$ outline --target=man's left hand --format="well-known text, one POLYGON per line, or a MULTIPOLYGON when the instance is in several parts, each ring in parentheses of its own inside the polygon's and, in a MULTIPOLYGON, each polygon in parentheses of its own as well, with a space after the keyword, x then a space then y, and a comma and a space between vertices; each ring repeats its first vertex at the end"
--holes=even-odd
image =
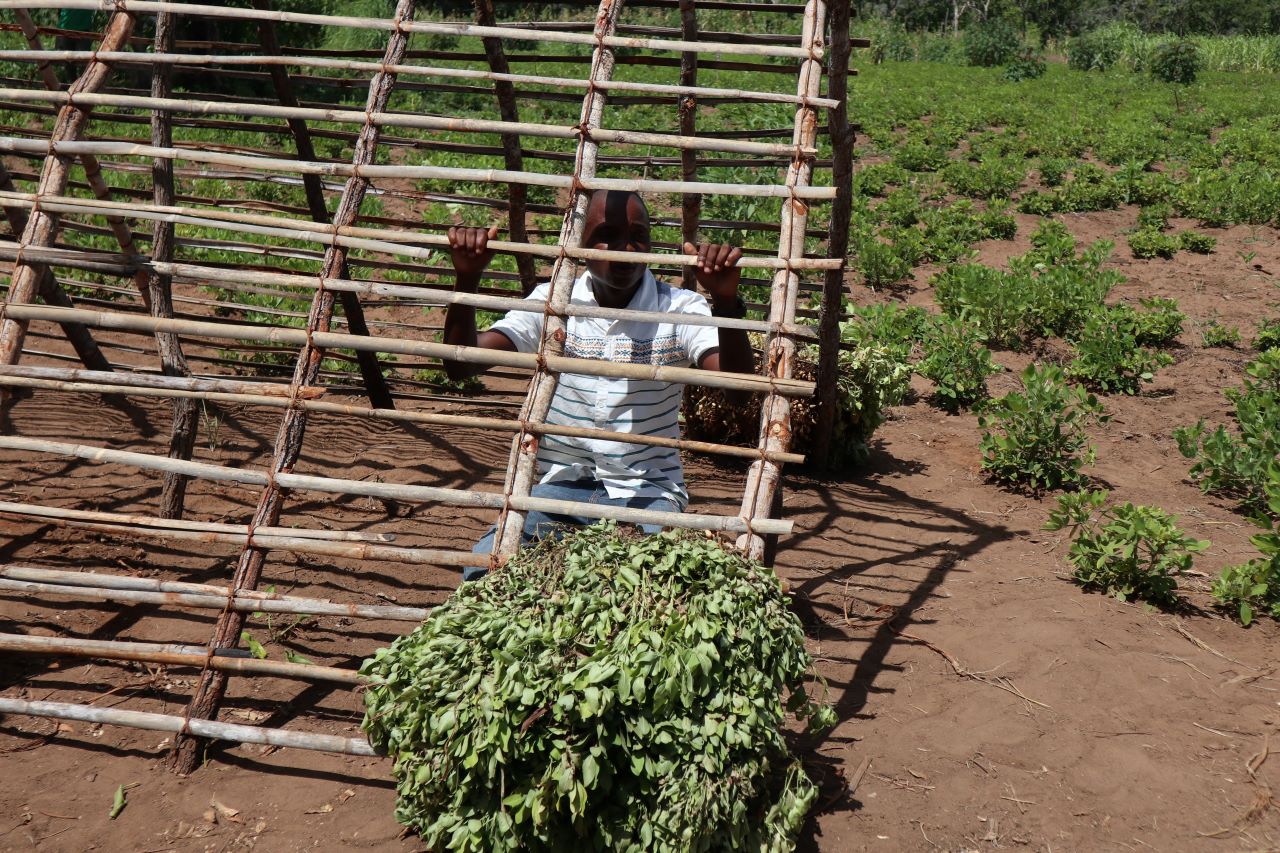
POLYGON ((743 254, 740 248, 724 244, 702 243, 695 248, 692 243, 684 243, 684 253, 698 255, 698 264, 695 269, 695 280, 706 290, 714 304, 727 305, 734 304, 737 298, 741 272, 737 265, 743 254))

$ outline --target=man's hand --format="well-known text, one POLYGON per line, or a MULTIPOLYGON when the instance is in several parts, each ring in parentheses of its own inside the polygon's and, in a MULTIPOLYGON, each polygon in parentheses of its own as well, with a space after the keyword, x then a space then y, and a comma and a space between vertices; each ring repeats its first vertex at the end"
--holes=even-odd
POLYGON ((459 286, 474 288, 478 283, 481 274, 492 259, 494 252, 488 248, 488 242, 497 236, 499 229, 496 224, 488 228, 457 226, 449 228, 448 233, 452 264, 457 274, 457 282, 459 286))
POLYGON ((740 248, 724 244, 701 243, 696 248, 690 243, 684 243, 684 253, 698 255, 698 264, 695 270, 696 281, 706 290, 714 304, 725 306, 736 304, 741 273, 737 265, 743 254, 740 248))

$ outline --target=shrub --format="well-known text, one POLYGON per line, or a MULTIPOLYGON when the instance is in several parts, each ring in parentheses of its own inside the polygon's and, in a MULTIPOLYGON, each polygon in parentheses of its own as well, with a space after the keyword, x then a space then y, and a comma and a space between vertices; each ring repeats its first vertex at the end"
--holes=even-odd
POLYGON ((1280 467, 1274 461, 1268 468, 1264 489, 1267 501, 1267 514, 1261 514, 1253 519, 1264 530, 1251 539, 1262 555, 1243 564, 1227 567, 1215 581, 1212 588, 1213 595, 1224 605, 1235 607, 1239 620, 1247 627, 1256 613, 1266 613, 1280 620, 1280 529, 1274 520, 1280 517, 1280 467))
POLYGON ((1032 363, 1020 374, 1024 391, 1011 393, 988 404, 980 415, 982 466, 994 480, 1035 490, 1077 486, 1084 480, 1080 470, 1095 459, 1096 452, 1085 431, 1090 423, 1104 419, 1101 404, 1083 389, 1065 384, 1062 369, 1054 365, 1039 366, 1032 363))
POLYGON ((1242 335, 1238 328, 1224 325, 1216 318, 1211 318, 1203 324, 1202 339, 1204 347, 1234 348, 1242 341, 1242 335))
POLYGON ((863 275, 865 284, 872 288, 881 288, 893 285, 910 275, 913 265, 909 260, 903 257, 895 246, 882 242, 874 236, 861 240, 857 247, 858 265, 863 275))
POLYGON ((1076 70, 1087 71, 1106 71, 1121 59, 1126 39, 1131 38, 1131 30, 1125 26, 1106 26, 1083 34, 1069 41, 1067 50, 1069 67, 1076 70))
POLYGON ((1203 418, 1194 426, 1175 429, 1174 436, 1184 457, 1196 460, 1188 473, 1204 493, 1224 495, 1238 500, 1247 512, 1260 512, 1268 506, 1267 489, 1270 471, 1280 449, 1280 349, 1263 352, 1246 370, 1249 377, 1241 389, 1228 389, 1225 393, 1232 406, 1238 435, 1232 435, 1221 425, 1209 433, 1203 418))
POLYGON ((1198 50, 1194 42, 1184 39, 1164 43, 1155 49, 1150 60, 1150 72, 1152 77, 1163 82, 1181 85, 1188 85, 1194 82, 1200 69, 1200 59, 1198 50))
POLYGON ((1042 53, 1027 48, 1010 60, 1003 71, 1003 78, 1011 82, 1018 82, 1043 77, 1047 69, 1046 61, 1042 53))
POLYGON ((909 361, 915 342, 919 340, 929 323, 929 315, 924 309, 917 306, 907 306, 894 302, 885 302, 849 309, 849 319, 840 325, 841 342, 861 346, 877 346, 885 349, 901 361, 909 361))
POLYGON ((993 67, 1008 63, 1016 56, 1021 45, 1020 35, 1015 28, 1003 20, 996 19, 983 22, 967 29, 963 35, 962 48, 966 62, 972 66, 993 67))
POLYGON ((364 725, 373 744, 395 757, 398 820, 418 832, 428 848, 474 851, 533 849, 792 849, 794 836, 817 791, 789 754, 782 736, 784 692, 791 691, 788 706, 822 726, 833 722, 833 714, 809 701, 802 684, 810 664, 801 626, 773 572, 732 553, 705 536, 679 531, 644 537, 621 535, 608 523, 545 540, 480 581, 466 584, 432 612, 425 624, 366 661, 360 671, 369 677, 364 725))
POLYGON ((1173 257, 1181 246, 1179 238, 1153 230, 1140 230, 1129 235, 1128 243, 1135 258, 1142 259, 1149 259, 1159 257, 1168 259, 1173 257))
POLYGON ((1133 334, 1138 345, 1162 347, 1173 344, 1182 331, 1186 315, 1179 311, 1177 302, 1171 299, 1154 297, 1140 299, 1140 305, 1146 310, 1140 311, 1129 310, 1129 320, 1133 334))
POLYGON ((976 263, 955 265, 947 268, 934 279, 935 297, 942 310, 951 317, 972 322, 987 339, 1001 346, 1016 348, 1030 332, 1030 303, 1028 291, 1018 287, 1014 275, 976 263))
POLYGON ((1037 333, 1072 336, 1082 328, 1088 316, 1095 312, 1114 286, 1124 281, 1124 277, 1119 271, 1102 268, 1114 248, 1110 241, 1098 241, 1076 255, 1074 241, 1060 223, 1043 223, 1032 237, 1034 249, 1023 256, 1011 259, 1010 268, 1023 279, 1018 285, 1025 288, 1030 300, 1032 323, 1037 333))
POLYGON ((1050 514, 1046 530, 1069 529, 1073 538, 1068 557, 1075 569, 1074 579, 1087 589, 1097 589, 1122 601, 1139 598, 1164 606, 1176 605, 1177 576, 1191 569, 1195 554, 1208 547, 1209 541, 1191 539, 1177 526, 1175 517, 1158 508, 1127 503, 1104 507, 1108 493, 1103 489, 1059 496, 1057 509, 1050 514))
POLYGON ((1071 169, 1072 162, 1064 158, 1045 157, 1040 159, 1039 166, 1040 180, 1041 184, 1047 187, 1055 187, 1060 185, 1071 169))
POLYGON ((917 141, 909 141, 896 151, 893 157, 892 164, 902 169, 912 172, 932 172, 940 168, 948 162, 948 158, 946 150, 917 141))
POLYGON ((994 157, 978 163, 963 161, 953 161, 943 167, 940 174, 948 187, 958 194, 980 199, 1005 198, 1021 184, 1025 176, 1025 169, 1022 163, 1012 158, 994 157))
POLYGON ((1088 318, 1079 337, 1074 343, 1075 357, 1066 370, 1067 374, 1105 392, 1117 392, 1131 395, 1137 393, 1142 382, 1152 382, 1157 368, 1172 363, 1172 358, 1163 353, 1157 353, 1138 345, 1132 323, 1124 310, 1100 309, 1088 318))
POLYGON ((1217 238, 1192 231, 1185 231, 1178 235, 1179 244, 1182 249, 1199 254, 1210 254, 1215 250, 1217 238))
POLYGON ((1137 218, 1138 230, 1154 231, 1159 232, 1167 230, 1168 226, 1168 220, 1174 213, 1172 206, 1166 203, 1158 203, 1141 208, 1137 218))
POLYGON ((931 380, 935 386, 935 401, 943 409, 953 413, 987 399, 987 377, 1001 371, 995 363, 980 331, 972 325, 950 318, 938 318, 927 326, 922 344, 924 354, 916 369, 919 374, 931 380))
MULTIPOLYGON (((837 399, 839 404, 832 441, 832 462, 837 465, 862 463, 869 453, 868 441, 887 416, 886 410, 902 401, 909 387, 911 367, 891 351, 881 346, 864 346, 851 351, 841 350, 837 378, 837 399)), ((817 359, 815 350, 811 357, 817 359)))
POLYGON ((1256 328, 1256 333, 1252 343, 1254 348, 1261 351, 1280 349, 1280 318, 1266 319, 1259 322, 1256 328))

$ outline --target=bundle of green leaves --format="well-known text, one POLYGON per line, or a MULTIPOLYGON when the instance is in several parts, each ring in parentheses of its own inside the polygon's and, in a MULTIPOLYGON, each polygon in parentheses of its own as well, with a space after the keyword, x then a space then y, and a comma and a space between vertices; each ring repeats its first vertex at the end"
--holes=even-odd
POLYGON ((772 571, 735 554, 704 535, 679 531, 639 537, 603 523, 530 548, 481 581, 465 584, 419 628, 366 661, 361 671, 370 678, 364 725, 373 744, 395 757, 399 821, 420 833, 428 848, 464 851, 565 850, 687 851, 793 849, 793 839, 817 791, 788 752, 781 730, 788 708, 817 728, 834 723, 834 712, 811 701, 802 686, 810 665, 802 629, 772 571))
POLYGON ((1107 490, 1095 490, 1063 495, 1058 498, 1058 508, 1051 513, 1045 530, 1069 529, 1073 537, 1068 557, 1075 569, 1075 580, 1086 588, 1095 588, 1122 601, 1137 598, 1167 606, 1176 604, 1177 577, 1191 568, 1195 554, 1206 549, 1210 542, 1189 538, 1176 524, 1176 518, 1159 508, 1128 503, 1106 506, 1107 490))

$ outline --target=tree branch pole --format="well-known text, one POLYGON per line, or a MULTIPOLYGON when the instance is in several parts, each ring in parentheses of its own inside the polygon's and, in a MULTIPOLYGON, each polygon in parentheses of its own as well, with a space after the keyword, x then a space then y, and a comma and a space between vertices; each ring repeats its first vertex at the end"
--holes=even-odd
MULTIPOLYGON (((686 192, 682 197, 682 242, 697 244, 701 204, 701 196, 686 192)), ((678 98, 679 133, 683 136, 696 136, 697 101, 695 94, 689 93, 678 98)), ((693 0, 678 0, 681 22, 681 37, 686 41, 697 41, 698 29, 693 0)), ((681 53, 679 85, 683 87, 696 87, 698 54, 692 50, 681 53)), ((680 152, 683 181, 692 182, 697 180, 697 153, 687 149, 680 152)), ((692 267, 684 267, 682 271, 682 287, 691 291, 696 289, 696 270, 692 267)))
MULTIPOLYGON (((114 370, 83 323, 64 323, 60 327, 82 363, 88 370, 109 371, 114 370)), ((74 304, 70 297, 57 281, 50 266, 40 265, 36 288, 39 296, 46 304, 67 308, 75 308, 74 304)), ((27 225, 28 217, 25 207, 5 206, 4 213, 16 238, 22 235, 27 225)), ((0 162, 0 191, 17 192, 11 176, 4 164, 0 162)))
MULTIPOLYGON (((291 409, 286 412, 278 431, 272 467, 273 472, 290 472, 300 455, 308 416, 304 409, 291 409)), ((187 709, 187 718, 213 719, 216 715, 226 684, 226 675, 205 669, 187 709)), ((414 0, 398 0, 383 60, 390 65, 403 62, 409 36, 403 27, 413 20, 414 0)), ((333 218, 334 227, 348 226, 355 222, 370 179, 353 174, 348 180, 333 218)), ((249 544, 242 551, 231 586, 234 591, 257 588, 267 551, 249 544)), ((292 383, 294 389, 314 385, 319 373, 323 351, 309 339, 300 352, 292 383)), ((278 523, 284 494, 272 480, 263 491, 250 526, 273 526, 278 523)), ((232 648, 237 645, 244 619, 242 614, 229 610, 221 615, 210 643, 210 649, 232 648)), ((334 292, 320 289, 313 300, 306 333, 328 332, 334 305, 334 292)), ((395 84, 395 75, 383 72, 375 76, 370 86, 366 107, 367 115, 385 110, 395 84)), ((380 130, 377 125, 368 119, 362 129, 353 154, 353 164, 358 167, 374 162, 380 130)), ((192 773, 199 761, 199 741, 183 734, 175 742, 174 767, 178 773, 192 773)), ((327 278, 339 277, 347 251, 335 243, 327 249, 320 276, 327 278)))
MULTIPOLYGON (((780 487, 781 466, 763 459, 751 465, 745 485, 741 516, 754 521, 770 519, 776 493, 780 487)), ((790 422, 791 407, 788 399, 771 392, 762 405, 759 447, 763 450, 787 450, 791 440, 790 422)), ((800 198, 782 204, 779 258, 788 260, 803 256, 809 206, 800 198)), ((794 318, 800 278, 793 270, 783 269, 774 276, 770 302, 770 319, 776 322, 794 318)), ((769 376, 788 379, 792 376, 795 341, 786 335, 771 335, 766 347, 765 365, 769 376)), ((808 0, 803 25, 803 44, 814 47, 813 56, 821 56, 826 7, 825 0, 808 0)), ((814 107, 801 107, 796 114, 793 140, 798 149, 812 147, 817 133, 817 116, 814 107)), ((802 64, 797 87, 799 95, 816 95, 820 88, 823 65, 816 57, 802 64)), ((798 156, 788 170, 787 185, 793 187, 807 186, 811 178, 813 158, 798 156)), ((758 531, 738 540, 751 559, 763 558, 766 543, 758 531)))
MULTIPOLYGON (((510 79, 509 67, 501 39, 486 36, 482 40, 487 60, 493 75, 493 87, 502 121, 518 124, 519 118, 514 88, 510 79)), ((518 181, 508 184, 508 236, 511 242, 528 242, 527 221, 527 187, 518 181)), ((500 136, 506 169, 515 172, 523 171, 523 155, 519 134, 504 133, 500 136)), ((523 293, 528 294, 536 287, 536 269, 532 256, 521 254, 515 257, 523 293)), ((492 0, 474 0, 477 25, 493 26, 496 22, 492 0)))
MULTIPOLYGON (((112 193, 102 174, 100 165, 93 155, 87 154, 80 157, 86 180, 95 197, 109 201, 112 193)), ((121 216, 106 216, 108 226, 124 254, 128 255, 137 254, 128 222, 121 216)), ((38 29, 26 10, 15 10, 15 16, 30 46, 38 49, 42 47, 38 29)), ((60 93, 62 88, 52 70, 45 66, 40 73, 47 90, 60 93)), ((140 272, 134 275, 135 285, 144 302, 149 305, 150 294, 146 275, 140 272)), ((100 58, 92 50, 85 61, 90 62, 100 58)), ((101 59, 110 64, 113 60, 101 59)))
MULTIPOLYGON (((831 207, 827 255, 845 260, 848 250, 852 195, 853 149, 854 136, 848 117, 848 67, 851 51, 850 30, 850 0, 833 0, 831 15, 831 40, 828 64, 828 93, 839 105, 829 113, 830 140, 832 148, 832 183, 837 193, 831 207)), ((819 354, 816 378, 817 406, 814 440, 810 461, 815 467, 825 468, 830 461, 837 405, 836 380, 839 367, 840 341, 839 325, 844 291, 844 269, 829 269, 825 274, 819 328, 819 354)))
MULTIPOLYGON (((174 398, 168 456, 175 459, 188 460, 192 458, 198 427, 197 400, 174 398)), ((191 372, 176 332, 157 330, 155 336, 163 376, 190 378, 191 372)), ((172 278, 163 273, 140 271, 147 277, 150 312, 154 318, 173 319, 172 278)), ((165 519, 182 518, 188 477, 176 473, 165 473, 161 489, 159 516, 165 519)), ((154 203, 160 207, 174 204, 174 168, 172 159, 154 158, 151 165, 154 203)), ((172 262, 176 226, 171 222, 156 219, 153 223, 152 242, 152 259, 162 262, 172 262)), ((157 13, 154 49, 161 54, 173 50, 175 18, 170 12, 157 13)), ((172 146, 172 115, 154 111, 151 115, 151 142, 154 147, 163 148, 172 146)), ((172 89, 172 65, 157 64, 152 67, 151 95, 158 98, 170 97, 172 89)))
MULTIPOLYGON (((356 355, 364 385, 372 406, 379 409, 395 409, 394 401, 375 352, 361 351, 356 355)), ((303 175, 302 180, 310 215, 316 222, 329 224, 330 220, 320 178, 316 175, 303 175)), ((343 291, 339 296, 348 328, 351 334, 368 335, 369 329, 358 294, 343 291)), ((269 69, 273 87, 279 103, 291 107, 300 106, 285 66, 272 64, 269 69)), ((306 122, 300 119, 288 119, 287 124, 293 136, 299 160, 313 161, 317 159, 306 122)), ((259 39, 265 54, 280 54, 275 25, 270 20, 259 21, 259 39)), ((269 0, 253 0, 256 9, 268 9, 269 0)), ((345 258, 340 271, 343 278, 349 277, 345 258)))
POLYGON ((227 18, 247 20, 260 20, 383 31, 432 34, 459 37, 493 37, 582 45, 612 49, 618 47, 677 53, 688 50, 735 55, 819 60, 822 54, 820 46, 812 51, 802 46, 787 46, 775 43, 781 38, 775 37, 767 44, 716 42, 689 43, 685 41, 611 35, 600 38, 597 33, 578 33, 527 27, 489 27, 453 22, 410 21, 402 24, 381 17, 377 18, 261 10, 181 2, 163 2, 159 0, 0 0, 0 10, 31 8, 61 9, 118 10, 128 13, 149 13, 165 11, 206 18, 227 18))
MULTIPOLYGON (((6 305, 30 304, 35 298, 42 265, 29 263, 20 257, 15 263, 6 305)), ((27 322, 10 318, 0 308, 0 364, 15 364, 19 359, 27 328, 27 322)), ((46 247, 54 243, 59 219, 37 208, 33 209, 20 239, 20 246, 46 247)), ((67 156, 53 154, 45 158, 38 187, 39 194, 60 195, 67 186, 72 159, 67 156)), ((59 111, 50 142, 76 140, 88 124, 89 111, 68 104, 59 111)), ((104 32, 101 48, 115 50, 125 43, 134 26, 134 17, 127 13, 118 12, 113 14, 104 32)), ((103 85, 110 73, 111 65, 93 60, 71 87, 71 93, 90 92, 103 85)), ((0 409, 4 406, 7 398, 6 393, 0 389, 0 409)))
MULTIPOLYGON (((576 265, 563 255, 554 263, 542 339, 539 350, 540 362, 534 373, 520 418, 521 423, 545 423, 558 383, 558 374, 544 366, 547 359, 562 356, 567 326, 565 316, 575 277, 576 265)), ((511 499, 529 497, 536 473, 536 463, 540 442, 536 434, 522 430, 514 439, 504 490, 509 500, 499 515, 494 540, 494 558, 515 555, 522 545, 526 513, 511 506, 511 499)), ((559 247, 581 247, 589 196, 579 188, 581 179, 594 177, 598 147, 593 131, 600 126, 607 95, 601 91, 589 88, 582 107, 577 155, 573 173, 573 188, 563 222, 559 247)), ((601 0, 595 23, 595 47, 589 76, 591 80, 611 78, 614 66, 614 51, 605 44, 616 27, 624 0, 601 0)))
POLYGON ((194 719, 188 720, 176 715, 121 710, 58 702, 34 701, 0 697, 0 712, 123 726, 140 729, 176 733, 188 732, 195 736, 234 742, 297 748, 361 756, 377 756, 366 738, 351 738, 194 719))

